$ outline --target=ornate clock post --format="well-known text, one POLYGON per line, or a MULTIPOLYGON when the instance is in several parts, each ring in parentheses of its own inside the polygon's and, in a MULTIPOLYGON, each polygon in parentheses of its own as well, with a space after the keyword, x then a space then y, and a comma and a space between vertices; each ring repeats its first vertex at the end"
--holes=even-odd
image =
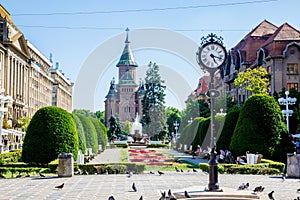
POLYGON ((205 37, 201 37, 201 45, 198 50, 197 55, 197 61, 200 66, 205 68, 210 74, 211 80, 210 82, 209 93, 208 95, 211 100, 210 111, 211 109, 211 121, 210 125, 211 137, 211 148, 209 166, 209 178, 208 191, 220 191, 218 183, 218 163, 216 157, 217 154, 216 149, 216 143, 215 139, 216 135, 215 124, 215 101, 217 97, 221 94, 214 88, 214 75, 217 70, 225 64, 227 56, 226 50, 222 43, 223 37, 218 37, 212 33, 205 37))

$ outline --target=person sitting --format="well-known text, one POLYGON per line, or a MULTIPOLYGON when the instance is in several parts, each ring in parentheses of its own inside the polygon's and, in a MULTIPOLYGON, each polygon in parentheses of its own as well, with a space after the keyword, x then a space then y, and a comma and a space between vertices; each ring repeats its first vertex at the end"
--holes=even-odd
POLYGON ((244 157, 246 156, 238 156, 237 159, 236 163, 239 164, 246 164, 247 162, 246 158, 244 157))

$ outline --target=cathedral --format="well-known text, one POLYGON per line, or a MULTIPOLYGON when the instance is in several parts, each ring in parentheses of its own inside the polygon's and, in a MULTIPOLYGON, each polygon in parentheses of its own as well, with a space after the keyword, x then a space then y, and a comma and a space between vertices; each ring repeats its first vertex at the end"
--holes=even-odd
POLYGON ((109 127, 109 120, 112 115, 117 115, 121 123, 127 121, 133 122, 136 116, 137 115, 142 116, 142 106, 141 102, 144 94, 144 86, 141 80, 139 84, 137 84, 136 70, 138 65, 135 61, 132 53, 130 47, 130 43, 128 39, 128 34, 129 30, 127 27, 126 32, 125 46, 119 61, 116 65, 118 69, 119 73, 118 72, 119 79, 117 84, 114 78, 112 79, 108 93, 105 98, 105 122, 107 127, 109 127))

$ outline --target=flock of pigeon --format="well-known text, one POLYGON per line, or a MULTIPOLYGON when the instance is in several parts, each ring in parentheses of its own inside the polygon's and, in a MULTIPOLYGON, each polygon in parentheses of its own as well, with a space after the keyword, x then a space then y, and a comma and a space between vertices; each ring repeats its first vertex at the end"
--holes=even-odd
MULTIPOLYGON (((158 199, 161 200, 176 200, 176 198, 172 192, 170 188, 167 193, 166 191, 162 192, 161 193, 161 197, 158 199)), ((242 183, 238 188, 237 190, 248 190, 248 189, 250 185, 249 183, 242 183)), ((262 186, 258 186, 253 189, 254 194, 255 193, 261 193, 264 191, 264 187, 262 186)), ((268 195, 269 200, 275 200, 274 195, 273 197, 274 191, 271 191, 268 195)), ((138 191, 135 183, 134 181, 131 187, 133 193, 138 191)), ((190 194, 186 191, 184 191, 184 194, 185 198, 191 198, 190 194)), ((64 183, 60 184, 62 185, 55 186, 56 189, 63 189, 64 185, 64 183)), ((286 173, 282 174, 282 181, 285 181, 286 177, 286 173)), ((158 175, 160 176, 164 174, 165 173, 161 171, 157 171, 158 175)), ((112 194, 111 196, 109 196, 108 200, 115 200, 115 199, 112 194)), ((176 172, 183 172, 182 168, 180 171, 175 165, 175 168, 176 172)), ((133 172, 129 172, 127 177, 130 178, 133 174, 133 172)), ((40 177, 44 179, 45 175, 41 173, 39 173, 40 177)), ((294 199, 295 200, 300 200, 300 196, 299 196, 294 199)), ((139 200, 143 200, 143 196, 140 196, 139 200)), ((197 172, 197 170, 193 168, 193 172, 197 172)), ((300 191, 300 187, 298 190, 297 188, 297 193, 299 193, 300 191)), ((150 171, 150 174, 155 174, 154 172, 150 171)))

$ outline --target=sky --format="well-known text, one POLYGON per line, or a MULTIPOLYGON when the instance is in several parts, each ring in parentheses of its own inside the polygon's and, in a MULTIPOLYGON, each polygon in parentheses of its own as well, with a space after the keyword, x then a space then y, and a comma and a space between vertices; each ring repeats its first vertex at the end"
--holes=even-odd
POLYGON ((0 4, 9 12, 14 23, 31 43, 44 55, 49 59, 51 53, 53 63, 59 62, 59 69, 74 83, 73 98, 73 109, 88 109, 92 111, 104 110, 104 100, 109 88, 109 84, 114 76, 118 81, 118 72, 116 66, 123 50, 126 34, 125 29, 129 27, 129 38, 135 61, 140 65, 137 69, 137 76, 142 79, 150 61, 157 63, 160 67, 162 79, 164 79, 167 87, 166 104, 183 110, 188 95, 197 87, 199 78, 203 75, 203 71, 196 61, 196 52, 202 37, 206 37, 210 32, 223 37, 224 46, 228 50, 235 46, 243 37, 264 20, 271 22, 278 27, 287 22, 296 29, 300 30, 299 0, 184 0, 120 1, 112 0, 108 1, 92 0, 87 1, 73 0, 54 0, 50 1, 32 0, 2 0, 0 4))

